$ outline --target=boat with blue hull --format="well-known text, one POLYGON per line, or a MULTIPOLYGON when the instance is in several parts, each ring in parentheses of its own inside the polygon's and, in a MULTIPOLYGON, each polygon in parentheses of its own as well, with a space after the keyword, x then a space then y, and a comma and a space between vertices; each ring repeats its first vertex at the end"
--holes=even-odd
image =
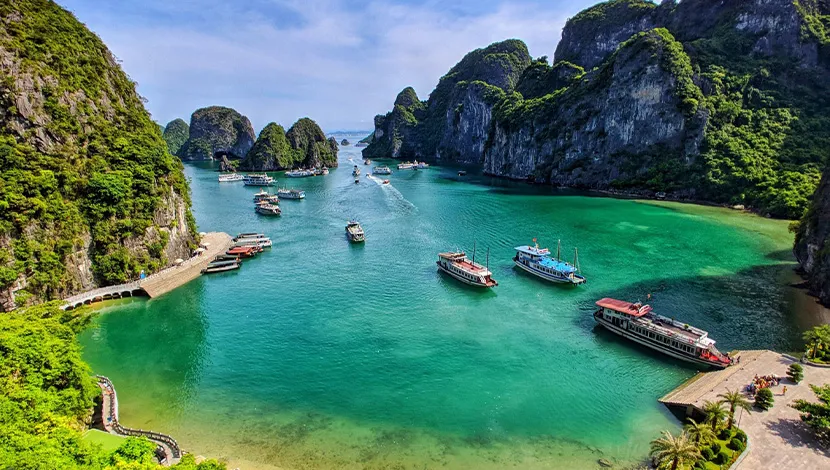
POLYGON ((527 272, 548 281, 567 284, 578 285, 586 282, 585 277, 579 273, 578 254, 576 248, 574 251, 574 260, 573 264, 567 262, 561 259, 560 255, 561 247, 561 243, 558 244, 557 253, 556 257, 551 256, 550 250, 546 248, 539 248, 534 239, 534 247, 530 245, 515 247, 517 253, 513 260, 516 265, 527 272))

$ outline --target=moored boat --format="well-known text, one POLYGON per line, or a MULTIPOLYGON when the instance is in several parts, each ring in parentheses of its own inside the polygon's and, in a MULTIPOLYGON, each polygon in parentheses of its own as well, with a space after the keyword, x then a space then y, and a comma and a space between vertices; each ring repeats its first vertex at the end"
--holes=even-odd
POLYGON ((235 173, 225 174, 219 175, 218 180, 220 182, 231 182, 242 181, 244 180, 244 176, 234 172, 235 173))
POLYGON ((275 216, 281 215, 281 209, 276 205, 263 201, 255 204, 255 212, 262 215, 275 216))
POLYGON ((240 267, 240 263, 233 261, 221 261, 217 262, 212 262, 207 265, 201 272, 205 274, 223 272, 239 269, 240 267))
POLYGON ((301 199, 305 198, 305 192, 302 190, 293 189, 280 188, 277 192, 278 197, 285 199, 301 199))
POLYGON ((287 171, 285 174, 286 177, 297 178, 308 177, 316 175, 313 170, 298 169, 296 170, 287 171))
POLYGON ((424 162, 418 162, 417 159, 414 163, 414 168, 412 169, 427 169, 429 168, 429 164, 424 162))
POLYGON ((265 237, 267 238, 255 238, 245 239, 245 238, 234 241, 232 247, 249 246, 254 246, 263 248, 267 248, 272 246, 272 239, 265 237))
POLYGON ((556 257, 552 257, 550 251, 546 248, 540 248, 534 239, 534 246, 524 246, 514 247, 517 253, 513 260, 516 265, 527 272, 541 278, 552 282, 578 285, 586 282, 586 278, 579 273, 578 254, 575 248, 574 255, 574 263, 572 264, 561 259, 560 254, 561 243, 558 244, 556 257))
POLYGON ((244 183, 247 186, 269 186, 273 184, 274 178, 267 175, 268 174, 248 174, 243 177, 244 183))
POLYGON ((361 226, 357 221, 352 220, 347 223, 346 228, 346 234, 350 242, 354 243, 365 242, 365 234, 361 226))
POLYGON ((326 167, 321 167, 323 168, 318 168, 314 169, 314 174, 317 176, 324 175, 328 175, 329 173, 329 169, 326 167))
POLYGON ((275 203, 275 204, 279 202, 279 197, 276 195, 272 195, 266 191, 260 190, 261 191, 254 195, 253 200, 256 203, 263 202, 275 203))
POLYGON ((388 166, 384 165, 380 165, 382 166, 377 166, 373 167, 372 172, 373 174, 378 175, 387 175, 392 174, 392 171, 388 166))
POLYGON ((364 160, 363 164, 366 165, 370 165, 372 163, 370 159, 364 159, 364 160))
POLYGON ((236 235, 233 240, 235 241, 239 239, 261 238, 270 238, 265 235, 261 233, 253 232, 244 232, 236 235))
POLYGON ((237 255, 232 255, 220 254, 220 255, 215 256, 213 261, 236 261, 237 263, 241 263, 242 261, 241 257, 237 255))
MULTIPOLYGON (((465 252, 445 252, 438 254, 439 258, 436 263, 440 271, 444 272, 456 279, 466 284, 474 286, 490 288, 499 285, 492 277, 492 274, 488 267, 477 263, 467 257, 465 252)), ((488 251, 488 265, 489 263, 489 249, 488 251)))
POLYGON ((732 359, 718 350, 713 339, 709 338, 706 331, 654 313, 651 306, 608 298, 603 298, 596 302, 598 308, 593 315, 596 322, 610 331, 635 342, 675 358, 696 364, 722 369, 732 364, 732 359))
POLYGON ((253 257, 257 254, 263 250, 259 247, 255 246, 242 246, 240 247, 234 247, 227 250, 225 254, 229 256, 238 256, 242 258, 248 258, 253 257))
POLYGON ((459 170, 458 172, 458 176, 466 176, 467 172, 464 170, 459 170))
POLYGON ((414 165, 416 164, 409 162, 398 163, 397 168, 400 170, 405 170, 412 169, 416 166, 414 165))

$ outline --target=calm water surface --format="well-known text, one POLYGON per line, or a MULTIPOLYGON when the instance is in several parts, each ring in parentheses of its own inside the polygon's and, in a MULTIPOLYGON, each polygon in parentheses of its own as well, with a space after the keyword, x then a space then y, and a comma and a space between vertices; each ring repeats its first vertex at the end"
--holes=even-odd
POLYGON ((364 177, 354 185, 350 157, 366 172, 356 147, 343 147, 338 168, 325 177, 287 180, 279 173, 278 182, 306 190, 306 200, 281 202, 281 219, 255 215, 250 197, 258 190, 235 183, 218 184, 210 164, 186 165, 200 231, 262 231, 273 238, 274 247, 235 272, 204 277, 160 298, 109 303, 81 340, 94 371, 111 377, 119 391, 122 419, 126 425, 170 433, 190 452, 224 459, 241 468, 415 468, 596 468, 599 457, 625 465, 644 458, 651 438, 679 424, 655 399, 696 373, 694 367, 657 355, 597 329, 591 316, 594 301, 606 295, 636 301, 651 293, 656 310, 709 330, 723 351, 739 348, 796 349, 800 330, 814 320, 794 313, 798 293, 788 286, 793 265, 786 223, 714 208, 579 196, 469 176, 461 180, 451 168, 394 172, 389 186, 364 177), (577 245, 587 284, 576 289, 547 284, 512 267, 513 247, 535 238, 553 248, 560 237, 566 253, 577 245), (436 252, 459 248, 470 250, 476 239, 481 262, 490 247, 490 268, 501 285, 490 291, 474 290, 436 272, 436 252), (346 243, 344 224, 353 217, 361 221, 368 237, 364 246, 346 243))

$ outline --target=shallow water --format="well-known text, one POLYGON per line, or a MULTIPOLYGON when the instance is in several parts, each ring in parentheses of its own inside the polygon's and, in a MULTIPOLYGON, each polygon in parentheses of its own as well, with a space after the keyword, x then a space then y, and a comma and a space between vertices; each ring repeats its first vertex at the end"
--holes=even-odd
POLYGON ((390 186, 363 176, 355 185, 350 158, 365 172, 356 147, 343 147, 338 168, 325 177, 289 180, 279 175, 279 183, 306 190, 305 201, 282 201, 283 217, 269 218, 255 215, 250 197, 258 190, 238 183, 217 183, 210 164, 186 165, 200 231, 262 231, 274 239, 274 247, 235 272, 203 277, 163 297, 110 302, 81 340, 94 371, 112 378, 119 392, 122 421, 129 426, 171 433, 190 452, 224 459, 241 468, 596 468, 599 457, 624 465, 644 458, 651 438, 679 423, 655 400, 695 373, 695 367, 656 355, 596 328, 591 315, 594 300, 607 296, 637 301, 651 292, 656 310, 708 330, 723 350, 746 348, 797 349, 801 330, 816 320, 794 312, 799 293, 789 286, 793 265, 787 223, 716 208, 593 197, 489 179, 473 174, 460 179, 453 168, 393 172, 390 186), (553 249, 560 238, 568 258, 576 245, 587 284, 574 289, 545 283, 512 267, 513 246, 530 243, 533 237, 553 249), (459 248, 471 250, 475 239, 479 262, 490 248, 490 267, 500 285, 489 292, 467 287, 435 271, 436 252, 459 248), (343 228, 350 217, 360 220, 367 234, 365 245, 349 245, 343 228))

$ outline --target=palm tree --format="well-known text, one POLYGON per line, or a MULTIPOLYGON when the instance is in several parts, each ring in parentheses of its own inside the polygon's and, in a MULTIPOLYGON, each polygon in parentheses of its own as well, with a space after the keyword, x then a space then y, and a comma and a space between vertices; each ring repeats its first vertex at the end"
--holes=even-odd
POLYGON ((685 425, 684 430, 687 435, 692 439, 695 444, 705 444, 715 439, 715 433, 706 423, 702 422, 699 423, 693 419, 689 418, 689 423, 685 425))
POLYGON ((705 401, 703 407, 703 411, 706 415, 705 422, 710 424, 713 432, 716 431, 718 426, 726 416, 726 410, 723 409, 721 403, 715 402, 705 401))
POLYGON ((803 335, 803 339, 808 345, 812 345, 812 358, 815 359, 820 345, 830 345, 830 325, 820 325, 806 331, 803 335))
POLYGON ((751 414, 751 403, 739 392, 737 390, 731 391, 727 389, 726 393, 718 394, 717 397, 720 398, 719 404, 729 404, 729 412, 727 428, 731 430, 734 423, 734 415, 737 408, 742 408, 751 414))
POLYGON ((682 464, 700 459, 702 456, 698 450, 697 445, 690 441, 688 435, 684 432, 677 437, 673 436, 669 431, 663 431, 663 437, 651 441, 651 448, 650 455, 655 461, 659 469, 666 469, 675 470, 682 464))

